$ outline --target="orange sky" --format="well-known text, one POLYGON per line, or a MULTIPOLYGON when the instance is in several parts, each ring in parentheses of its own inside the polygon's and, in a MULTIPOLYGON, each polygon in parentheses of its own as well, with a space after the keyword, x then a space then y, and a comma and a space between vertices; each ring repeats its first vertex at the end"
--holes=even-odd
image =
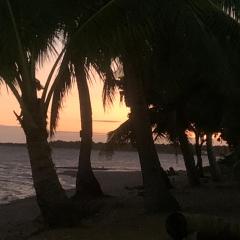
MULTIPOLYGON (((102 92, 102 84, 99 78, 91 82, 90 87, 90 91, 92 104, 93 114, 93 131, 97 133, 105 133, 112 130, 118 126, 122 122, 127 119, 128 109, 124 105, 119 103, 119 99, 118 95, 114 104, 110 109, 108 109, 105 113, 102 104, 102 100, 101 96, 102 92)), ((64 107, 61 113, 59 125, 58 130, 65 131, 80 131, 80 120, 79 105, 77 91, 75 86, 70 93, 66 98, 64 102, 64 107)), ((17 103, 10 91, 8 93, 6 87, 2 84, 0 91, 0 124, 5 125, 18 125, 12 110, 20 111, 17 103)), ((39 70, 37 74, 37 78, 43 82, 45 82, 48 73, 52 66, 52 62, 46 62, 43 69, 39 70)))

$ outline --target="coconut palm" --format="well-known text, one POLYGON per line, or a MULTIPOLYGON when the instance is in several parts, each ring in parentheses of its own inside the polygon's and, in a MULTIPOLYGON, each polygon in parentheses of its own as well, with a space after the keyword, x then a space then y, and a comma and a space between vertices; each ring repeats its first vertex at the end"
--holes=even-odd
POLYGON ((76 192, 75 197, 97 197, 102 195, 102 191, 100 186, 92 171, 91 162, 92 131, 92 114, 90 97, 87 80, 88 76, 88 69, 85 65, 84 59, 77 60, 67 51, 65 56, 67 56, 61 64, 60 69, 56 78, 60 79, 59 83, 54 87, 53 97, 52 101, 51 112, 50 131, 53 136, 57 126, 57 121, 59 117, 59 111, 62 101, 67 89, 70 88, 74 81, 77 83, 78 94, 79 98, 80 108, 81 126, 82 130, 80 132, 81 142, 77 175, 76 186, 76 192))
POLYGON ((214 134, 210 132, 208 133, 207 134, 206 139, 207 153, 209 161, 210 168, 210 172, 213 180, 216 181, 220 181, 222 177, 220 168, 217 163, 216 158, 213 151, 212 140, 214 134))
POLYGON ((48 86, 42 87, 39 81, 35 76, 38 63, 51 54, 56 52, 54 45, 56 40, 56 19, 49 19, 46 25, 45 15, 51 14, 47 11, 42 11, 38 9, 33 10, 34 6, 27 1, 21 4, 17 1, 7 1, 1 1, 0 7, 1 15, 1 25, 0 30, 1 34, 0 47, 0 79, 6 84, 13 94, 18 102, 21 110, 19 114, 15 113, 16 117, 24 131, 31 165, 33 182, 38 203, 44 218, 48 224, 52 225, 66 224, 70 223, 69 214, 69 206, 68 199, 60 183, 52 160, 50 147, 48 141, 47 120, 47 112, 48 106, 44 98, 37 97, 42 89, 44 94, 47 90, 48 86), (26 15, 26 9, 29 9, 30 13, 26 15))
POLYGON ((97 197, 102 195, 102 191, 100 185, 94 175, 92 170, 90 158, 91 154, 92 138, 92 115, 90 97, 84 65, 80 66, 79 67, 76 63, 75 68, 76 78, 79 95, 80 108, 81 122, 81 127, 82 129, 80 133, 81 141, 80 153, 79 158, 78 169, 76 183, 76 196, 92 196, 97 197))
POLYGON ((195 137, 195 151, 197 159, 197 163, 196 166, 198 170, 199 174, 200 177, 204 177, 203 166, 202 151, 202 147, 205 142, 204 136, 205 136, 204 132, 197 126, 195 125, 197 124, 192 123, 190 126, 190 131, 192 131, 194 133, 195 137))
POLYGON ((195 166, 195 161, 192 147, 189 142, 186 132, 186 130, 188 127, 186 117, 185 118, 184 113, 181 109, 176 111, 176 116, 177 128, 178 138, 180 145, 181 150, 183 155, 184 163, 185 161, 186 170, 189 181, 189 182, 192 186, 196 186, 200 184, 199 177, 199 175, 195 166))

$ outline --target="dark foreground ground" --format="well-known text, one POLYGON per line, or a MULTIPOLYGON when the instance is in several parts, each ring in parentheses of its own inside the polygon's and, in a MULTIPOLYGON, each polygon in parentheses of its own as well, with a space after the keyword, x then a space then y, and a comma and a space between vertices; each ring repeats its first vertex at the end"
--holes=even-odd
MULTIPOLYGON (((102 185, 104 192, 114 197, 106 198, 103 209, 94 216, 85 220, 76 228, 56 230, 50 230, 44 229, 40 221, 36 220, 39 214, 39 210, 34 198, 21 200, 5 205, 0 205, 0 240, 19 240, 23 239, 40 240, 73 240, 77 239, 86 240, 97 240, 144 239, 154 240, 161 239, 168 239, 164 227, 165 215, 156 215, 148 216, 144 213, 143 204, 143 200, 139 193, 139 190, 135 187, 141 185, 141 176, 140 172, 119 172, 97 171, 96 175, 102 185)), ((172 182, 175 187, 172 192, 179 202, 184 212, 189 213, 194 215, 199 214, 200 218, 213 218, 213 216, 217 216, 231 222, 240 222, 240 192, 237 185, 229 181, 224 181, 220 183, 214 183, 208 178, 204 178, 200 187, 192 188, 188 186, 187 179, 184 172, 179 172, 177 176, 171 177, 172 182)), ((64 174, 74 174, 69 171, 64 174)))

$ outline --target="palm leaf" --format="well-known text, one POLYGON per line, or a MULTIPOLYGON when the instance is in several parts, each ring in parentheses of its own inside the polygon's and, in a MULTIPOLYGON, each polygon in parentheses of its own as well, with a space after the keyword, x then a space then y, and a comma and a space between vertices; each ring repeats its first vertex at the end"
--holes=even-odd
POLYGON ((123 123, 116 129, 108 133, 107 138, 107 144, 110 145, 119 145, 129 143, 132 139, 132 132, 131 123, 129 119, 123 123))
POLYGON ((211 0, 221 8, 230 16, 237 20, 239 20, 240 14, 240 1, 238 0, 211 0))
POLYGON ((45 105, 46 110, 47 110, 51 100, 51 96, 53 96, 52 99, 51 111, 50 120, 50 135, 52 136, 57 126, 58 121, 59 117, 59 112, 62 106, 62 102, 66 94, 68 93, 72 86, 74 77, 73 70, 71 67, 71 65, 68 53, 65 53, 57 75, 56 76, 53 84, 49 92, 45 105))

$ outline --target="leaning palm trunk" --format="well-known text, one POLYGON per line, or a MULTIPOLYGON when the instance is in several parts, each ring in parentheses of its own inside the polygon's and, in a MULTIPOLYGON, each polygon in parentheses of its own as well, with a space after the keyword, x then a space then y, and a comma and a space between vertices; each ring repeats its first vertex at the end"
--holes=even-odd
POLYGON ((80 135, 81 139, 81 142, 79 158, 78 169, 76 183, 76 197, 97 197, 103 194, 99 183, 93 173, 91 165, 92 136, 92 112, 91 107, 90 96, 85 73, 84 66, 76 66, 75 68, 77 85, 78 89, 80 105, 81 125, 82 130, 80 135))
POLYGON ((199 138, 200 139, 198 132, 197 134, 197 131, 195 131, 195 148, 197 160, 197 164, 196 166, 198 170, 200 178, 201 177, 205 176, 204 175, 203 168, 203 163, 201 149, 202 151, 202 146, 199 142, 199 138))
POLYGON ((160 210, 177 210, 179 207, 177 201, 173 197, 168 190, 168 187, 166 183, 166 179, 165 174, 162 168, 161 168, 157 153, 152 139, 151 130, 151 125, 150 127, 147 111, 147 107, 144 103, 142 106, 131 107, 131 115, 137 146, 141 167, 145 192, 145 205, 146 209, 153 212, 160 210))
MULTIPOLYGON (((168 189, 166 185, 163 169, 161 167, 156 150, 154 144, 152 136, 151 126, 148 111, 148 107, 144 98, 144 94, 143 87, 141 82, 141 78, 137 79, 135 74, 133 70, 135 70, 138 68, 132 69, 132 62, 130 67, 129 64, 124 65, 124 72, 127 84, 126 98, 127 104, 131 109, 131 115, 130 115, 132 127, 134 131, 139 158, 142 172, 144 189, 145 189, 144 199, 145 205, 146 210, 150 212, 165 211, 171 211, 179 209, 179 205, 175 198, 171 194, 168 189)), ((129 61, 123 61, 126 63, 129 61)))
POLYGON ((216 158, 213 151, 212 140, 212 133, 208 133, 207 136, 206 143, 207 149, 208 161, 209 159, 210 172, 213 180, 216 181, 220 181, 221 179, 221 172, 216 160, 216 158))
POLYGON ((42 113, 42 110, 38 101, 35 101, 36 103, 32 109, 31 107, 31 115, 22 110, 22 117, 18 117, 26 136, 27 146, 31 165, 33 182, 36 193, 36 198, 44 219, 46 223, 52 227, 68 225, 72 223, 70 217, 72 213, 69 208, 70 206, 66 195, 59 181, 51 156, 51 150, 48 141, 47 142, 48 134, 46 128, 46 119, 42 113), (31 117, 32 121, 28 118, 31 117))
POLYGON ((185 132, 185 129, 180 127, 178 129, 178 134, 180 145, 184 160, 186 168, 188 179, 191 186, 194 186, 199 185, 200 182, 196 167, 195 166, 194 155, 185 132))
POLYGON ((240 157, 240 145, 237 145, 237 147, 236 145, 232 156, 234 158, 233 173, 232 172, 233 177, 232 175, 233 180, 239 183, 240 181, 240 159, 239 161, 240 157))
MULTIPOLYGON (((133 123, 132 125, 130 119, 128 119, 118 127, 118 128, 113 131, 109 132, 108 135, 107 144, 109 144, 111 150, 112 147, 110 146, 112 145, 124 144, 131 139, 132 129, 133 123)), ((161 167, 161 170, 163 174, 163 177, 168 188, 173 188, 173 187, 167 174, 161 167)))

